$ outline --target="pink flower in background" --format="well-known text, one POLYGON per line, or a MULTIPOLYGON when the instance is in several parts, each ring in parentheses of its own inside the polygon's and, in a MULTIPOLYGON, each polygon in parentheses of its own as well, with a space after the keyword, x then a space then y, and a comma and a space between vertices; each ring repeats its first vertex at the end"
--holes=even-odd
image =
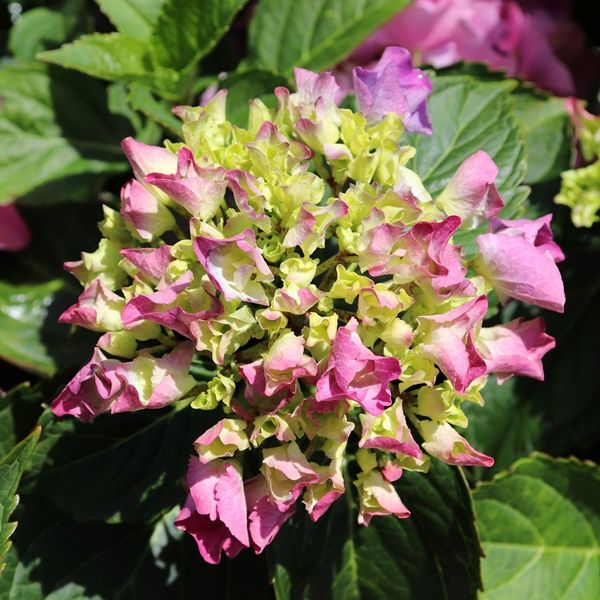
POLYGON ((7 204, 5 205, 0 205, 0 250, 11 251, 21 251, 29 244, 31 237, 30 231, 24 220, 23 220, 14 204, 7 204))
POLYGON ((484 62, 494 69, 531 81, 539 87, 560 95, 583 94, 586 90, 577 90, 575 80, 593 80, 593 73, 598 71, 598 60, 586 46, 585 35, 576 24, 569 20, 569 2, 559 0, 550 2, 505 0, 415 0, 410 6, 398 14, 389 22, 369 37, 339 68, 342 83, 347 87, 347 72, 357 64, 371 64, 387 46, 398 45, 408 49, 418 63, 442 68, 461 61, 484 62), (588 78, 579 76, 582 70, 589 72, 588 78))

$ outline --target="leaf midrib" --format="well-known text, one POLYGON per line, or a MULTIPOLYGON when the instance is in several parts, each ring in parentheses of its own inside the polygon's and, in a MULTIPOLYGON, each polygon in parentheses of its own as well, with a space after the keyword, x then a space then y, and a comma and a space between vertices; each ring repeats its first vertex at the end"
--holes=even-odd
POLYGON ((547 545, 541 544, 537 545, 533 544, 523 544, 516 542, 489 542, 483 541, 482 544, 484 547, 493 548, 502 547, 511 548, 517 548, 531 550, 537 552, 541 550, 543 552, 569 552, 590 555, 600 555, 600 546, 590 548, 583 546, 569 546, 547 545))

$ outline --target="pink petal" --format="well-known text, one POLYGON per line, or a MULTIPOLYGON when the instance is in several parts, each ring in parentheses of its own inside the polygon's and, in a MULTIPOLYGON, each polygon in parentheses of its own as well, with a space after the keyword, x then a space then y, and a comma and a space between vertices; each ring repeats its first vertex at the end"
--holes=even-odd
POLYGON ((498 378, 503 380, 512 375, 521 375, 543 380, 544 376, 542 361, 543 356, 556 346, 554 338, 545 333, 544 320, 539 317, 530 321, 525 321, 521 318, 502 325, 481 329, 477 341, 478 348, 486 363, 488 372, 497 374, 498 378))
POLYGON ((206 292, 211 304, 206 309, 193 312, 186 310, 177 304, 179 296, 189 286, 193 279, 192 271, 187 271, 173 283, 162 289, 151 294, 133 297, 125 306, 121 316, 124 325, 134 325, 139 322, 145 320, 154 322, 173 330, 190 339, 195 339, 190 330, 191 323, 200 320, 209 320, 219 317, 222 313, 223 308, 221 303, 214 297, 206 292))
POLYGON ((295 512, 295 504, 285 505, 275 501, 270 493, 267 481, 261 474, 245 482, 245 491, 248 513, 248 527, 252 546, 256 553, 260 554, 273 540, 282 526, 295 512))
POLYGON ((146 279, 151 283, 156 284, 164 277, 168 266, 171 261, 171 246, 167 245, 163 245, 158 248, 128 248, 120 250, 120 254, 136 267, 140 275, 146 279))
POLYGON ((480 466, 489 467, 494 464, 494 459, 476 450, 447 423, 436 423, 432 421, 421 421, 419 428, 425 440, 422 446, 429 454, 437 458, 450 465, 463 466, 480 466))
POLYGON ((121 143, 122 148, 133 169, 135 177, 139 182, 143 182, 147 174, 154 172, 173 174, 177 171, 177 160, 176 156, 164 148, 149 145, 139 142, 131 137, 127 137, 121 143))
POLYGON ((490 280, 502 303, 511 298, 520 300, 558 312, 563 312, 565 300, 564 287, 560 273, 551 254, 534 245, 523 236, 515 236, 501 232, 497 234, 486 234, 477 236, 476 241, 479 251, 478 263, 480 272, 490 280))
POLYGON ((413 68, 411 56, 406 49, 398 47, 387 47, 375 67, 371 69, 358 67, 353 71, 353 81, 359 110, 371 121, 378 121, 388 113, 395 113, 403 119, 404 125, 408 131, 427 134, 433 133, 427 113, 427 98, 431 90, 431 82, 422 70, 413 68))
POLYGON ((438 205, 449 215, 458 215, 463 221, 467 219, 475 226, 494 215, 502 208, 504 204, 496 187, 495 182, 498 172, 498 167, 486 152, 479 150, 467 158, 460 166, 437 200, 438 205))

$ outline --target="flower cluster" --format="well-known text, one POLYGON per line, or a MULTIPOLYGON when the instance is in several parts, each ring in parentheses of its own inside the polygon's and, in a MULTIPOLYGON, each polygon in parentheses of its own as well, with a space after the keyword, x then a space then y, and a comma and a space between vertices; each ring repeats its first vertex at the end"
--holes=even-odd
POLYGON ((226 91, 220 91, 204 106, 173 109, 183 122, 184 142, 154 148, 128 138, 122 144, 136 177, 122 189, 120 213, 106 206, 99 249, 65 266, 86 287, 78 301, 60 319, 102 333, 95 354, 51 405, 55 413, 90 421, 99 414, 158 408, 183 399, 196 409, 215 411, 214 425, 197 437, 187 476, 188 496, 175 524, 193 536, 204 559, 212 564, 249 546, 261 553, 301 503, 316 522, 353 482, 359 497, 359 522, 368 525, 374 515, 410 516, 393 484, 405 470, 427 471, 431 456, 451 465, 492 465, 493 459, 474 449, 456 429, 467 425, 463 402, 484 403, 480 393, 490 372, 502 380, 516 374, 543 379, 542 356, 555 345, 540 318, 483 327, 492 289, 503 303, 513 298, 557 311, 563 310, 564 292, 556 262, 564 257, 552 239, 550 217, 507 221, 495 217, 504 204, 494 183, 499 169, 484 151, 467 158, 438 197, 433 199, 408 164, 416 149, 402 144, 404 131, 431 132, 425 103, 431 86, 425 74, 413 68, 407 51, 390 47, 373 69, 355 69, 354 84, 358 111, 338 107, 339 89, 333 76, 295 69, 297 92, 276 88, 277 108, 271 109, 258 99, 250 102, 247 128, 237 127, 226 119, 226 91), (478 254, 468 261, 452 236, 486 224, 488 231, 476 237, 478 254))

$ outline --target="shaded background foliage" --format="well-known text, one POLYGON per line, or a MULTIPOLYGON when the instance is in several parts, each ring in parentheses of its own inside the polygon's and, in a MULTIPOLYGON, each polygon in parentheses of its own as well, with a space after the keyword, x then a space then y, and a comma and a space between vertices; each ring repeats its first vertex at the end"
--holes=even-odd
MULTIPOLYGON (((91 352, 95 337, 56 323, 57 316, 79 295, 79 287, 62 271, 62 263, 96 247, 102 201, 116 208, 120 187, 130 171, 118 144, 127 134, 152 144, 178 135, 178 125, 169 108, 176 103, 194 103, 209 85, 229 88, 229 118, 244 124, 248 98, 257 97, 274 106, 273 87, 289 84, 294 65, 317 70, 332 67, 408 2, 401 0, 265 0, 248 4, 242 0, 68 0, 40 3, 2 1, 0 7, 0 202, 16 200, 33 234, 31 246, 19 254, 0 254, 0 387, 7 392, 0 397, 0 563, 6 562, 0 581, 0 599, 159 598, 364 598, 474 598, 483 581, 485 598, 590 598, 600 596, 600 473, 591 461, 600 461, 600 414, 597 340, 600 336, 599 229, 574 229, 567 208, 552 204, 560 174, 572 161, 571 128, 562 101, 475 65, 459 65, 436 73, 430 107, 435 136, 410 140, 418 150, 413 167, 435 195, 468 154, 483 147, 500 166, 499 187, 506 201, 505 217, 554 213, 554 232, 568 259, 560 266, 568 289, 565 315, 543 314, 558 346, 545 361, 546 382, 513 379, 500 386, 491 381, 485 391, 486 407, 470 409, 467 435, 478 449, 497 458, 493 469, 463 472, 435 461, 429 476, 407 472, 397 487, 413 514, 410 520, 376 519, 368 530, 356 528, 354 499, 349 493, 316 526, 300 513, 288 524, 267 554, 256 557, 247 552, 214 568, 201 562, 192 543, 172 527, 173 509, 185 496, 181 481, 193 440, 207 425, 203 415, 176 406, 153 413, 101 418, 90 426, 54 419, 46 406, 91 352), (531 451, 578 459, 554 460, 531 451), (18 481, 21 500, 15 511, 18 481)), ((574 2, 574 14, 594 45, 599 43, 593 1, 574 2)), ((497 322, 539 314, 515 302, 496 313, 497 322)), ((473 238, 460 240, 467 254, 473 248, 473 238)))

